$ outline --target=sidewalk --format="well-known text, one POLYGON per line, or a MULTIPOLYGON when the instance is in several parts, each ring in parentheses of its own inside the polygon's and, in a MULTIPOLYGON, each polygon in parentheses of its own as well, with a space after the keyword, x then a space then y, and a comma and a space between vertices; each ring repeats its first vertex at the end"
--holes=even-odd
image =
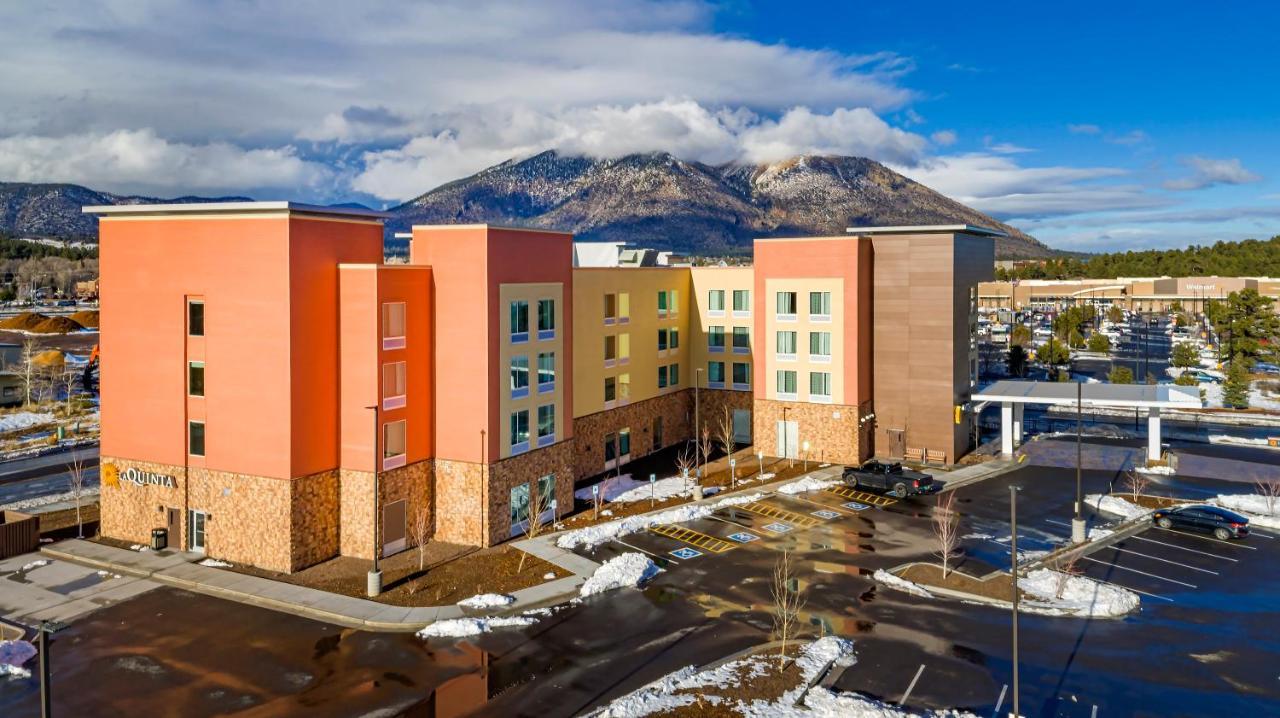
MULTIPOLYGON (((403 632, 415 631, 438 620, 493 613, 481 611, 466 611, 455 605, 431 607, 400 607, 237 573, 195 563, 204 556, 168 550, 139 552, 81 540, 68 540, 42 547, 41 553, 49 557, 146 579, 156 583, 348 627, 374 631, 403 632)), ((577 596, 583 577, 575 575, 511 593, 516 601, 503 609, 502 613, 514 613, 577 596)))
POLYGON ((1020 465, 1017 459, 995 459, 990 461, 963 467, 951 471, 931 470, 936 478, 944 482, 944 487, 941 491, 952 491, 967 485, 997 476, 1017 469, 1020 465))

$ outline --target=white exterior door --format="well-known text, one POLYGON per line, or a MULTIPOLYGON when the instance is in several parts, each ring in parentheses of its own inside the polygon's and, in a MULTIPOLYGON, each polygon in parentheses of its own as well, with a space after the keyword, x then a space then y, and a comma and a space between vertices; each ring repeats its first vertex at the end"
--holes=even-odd
POLYGON ((797 457, 798 453, 799 437, 798 422, 792 421, 783 421, 779 420, 777 423, 777 440, 776 444, 777 450, 776 456, 783 457, 797 457))
POLYGON ((205 527, 206 523, 206 514, 201 511, 191 510, 189 513, 189 525, 190 529, 189 544, 189 550, 193 552, 204 553, 206 549, 205 527))

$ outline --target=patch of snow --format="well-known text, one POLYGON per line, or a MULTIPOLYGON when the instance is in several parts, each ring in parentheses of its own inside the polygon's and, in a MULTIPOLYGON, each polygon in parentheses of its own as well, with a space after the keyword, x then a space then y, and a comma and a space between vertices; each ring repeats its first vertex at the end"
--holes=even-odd
POLYGON ((420 638, 445 637, 465 637, 483 634, 497 628, 530 626, 537 622, 535 618, 524 616, 515 616, 511 617, 469 617, 437 621, 420 630, 415 634, 420 638))
MULTIPOLYGON (((629 473, 604 479, 598 484, 601 501, 609 503, 627 503, 648 500, 652 497, 658 500, 694 495, 695 487, 693 481, 680 476, 662 478, 651 485, 647 479, 634 479, 629 473)), ((575 491, 575 499, 590 502, 594 500, 591 486, 575 491)))
POLYGON ((37 650, 32 643, 24 640, 0 640, 0 666, 10 666, 17 667, 21 666, 37 655, 37 650))
POLYGON ((971 533, 962 536, 961 538, 965 540, 986 540, 995 539, 994 535, 983 533, 971 533))
POLYGON ((1159 465, 1158 466, 1144 467, 1135 467, 1136 472, 1155 475, 1166 475, 1171 476, 1175 474, 1173 467, 1159 465))
POLYGON ((628 517, 567 532, 558 537, 557 546, 566 550, 581 546, 592 548, 604 542, 618 537, 645 530, 654 525, 690 522, 707 516, 724 507, 754 502, 762 498, 762 494, 758 493, 728 497, 714 503, 706 504, 689 504, 654 513, 628 517))
POLYGON ((1209 443, 1220 444, 1251 446, 1270 447, 1269 439, 1259 438, 1254 438, 1236 437, 1228 435, 1209 435, 1209 443))
POLYGON ((1018 587, 1035 598, 1021 603, 1029 611, 1055 615, 1089 616, 1106 618, 1124 616, 1138 609, 1140 602, 1138 594, 1111 584, 1095 581, 1083 576, 1066 576, 1061 597, 1058 597, 1058 587, 1065 574, 1046 568, 1029 571, 1026 576, 1018 580, 1018 587))
POLYGON ((233 566, 230 563, 211 558, 207 558, 198 562, 199 565, 217 568, 229 568, 233 566))
POLYGON ((1085 500, 1086 505, 1090 506, 1101 512, 1119 516, 1127 520, 1149 515, 1153 510, 1140 507, 1129 501, 1114 495, 1088 494, 1085 500))
POLYGON ((843 483, 842 478, 827 478, 823 479, 811 476, 807 476, 803 478, 783 485, 777 488, 777 493, 788 495, 792 495, 820 490, 843 483))
POLYGON ((624 587, 636 587, 661 571, 648 556, 635 552, 629 552, 610 559, 598 567, 591 577, 586 580, 580 590, 580 596, 585 597, 624 587))
POLYGON ((1115 532, 1110 529, 1098 527, 1092 527, 1087 531, 1086 540, 1091 541, 1101 539, 1111 535, 1115 532))
POLYGON ((52 413, 25 412, 25 411, 0 416, 0 433, 24 429, 43 424, 55 423, 56 419, 52 413))
POLYGON ((1274 499, 1272 506, 1268 508, 1267 499, 1261 495, 1251 494, 1230 494, 1219 495, 1209 502, 1242 514, 1249 519, 1251 525, 1274 529, 1280 529, 1280 497, 1274 499))
POLYGON ((141 552, 146 552, 150 550, 147 546, 139 544, 133 544, 128 548, 131 550, 141 552))
POLYGON ((874 580, 891 588, 913 595, 926 598, 933 598, 932 594, 924 588, 915 583, 897 576, 882 569, 878 569, 873 575, 874 580))
POLYGON ((612 516, 613 514, 612 510, 607 509, 600 511, 600 515, 605 516, 612 516))
POLYGON ((6 676, 10 678, 23 679, 31 678, 30 670, 15 665, 0 663, 0 676, 6 676))
POLYGON ((543 580, 552 580, 556 577, 554 572, 549 572, 543 575, 543 580))
POLYGON ((458 601, 457 605, 464 608, 477 609, 505 607, 515 602, 515 597, 503 594, 484 593, 486 594, 480 594, 458 601))
POLYGON ((39 560, 32 561, 22 566, 20 570, 23 572, 27 572, 40 567, 48 565, 50 561, 46 559, 37 559, 39 560))
POLYGON ((112 572, 107 570, 98 570, 96 573, 98 576, 104 579, 110 579, 121 578, 121 575, 112 572))

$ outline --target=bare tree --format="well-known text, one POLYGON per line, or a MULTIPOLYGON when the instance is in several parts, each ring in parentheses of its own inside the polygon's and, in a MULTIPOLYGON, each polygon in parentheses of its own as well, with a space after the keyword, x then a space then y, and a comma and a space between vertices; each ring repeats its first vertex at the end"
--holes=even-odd
POLYGON ((21 375, 23 386, 24 405, 31 403, 39 372, 35 360, 38 350, 36 341, 29 337, 23 340, 21 356, 21 375))
POLYGON ((717 440, 725 452, 726 456, 731 456, 735 450, 735 443, 732 416, 728 407, 725 406, 723 414, 717 424, 717 440))
MULTIPOLYGON (((554 522, 554 516, 549 523, 544 518, 544 514, 551 509, 551 505, 554 498, 554 491, 543 495, 536 482, 532 482, 531 498, 526 521, 526 529, 525 534, 527 538, 533 539, 540 535, 547 526, 554 522)), ((527 552, 521 550, 521 557, 517 573, 522 572, 524 563, 528 556, 527 552)))
POLYGON ((707 465, 709 461, 709 457, 712 452, 714 447, 711 436, 711 431, 709 427, 704 427, 700 438, 698 442, 698 448, 702 458, 702 477, 705 479, 707 475, 707 465))
POLYGON ((75 503, 78 538, 84 539, 81 509, 81 502, 84 489, 85 473, 82 461, 77 456, 68 464, 69 486, 75 503))
POLYGON ((1267 513, 1273 515, 1276 513, 1275 508, 1277 498, 1280 498, 1280 480, 1272 479, 1264 479, 1256 482, 1257 493, 1264 498, 1267 513))
POLYGON ((425 569, 425 551, 427 542, 429 525, 429 512, 425 506, 418 509, 415 515, 413 527, 413 536, 416 542, 417 551, 419 560, 419 574, 425 569))
POLYGON ((794 560, 790 552, 784 549, 776 562, 773 570, 771 592, 774 604, 773 609, 774 633, 780 642, 779 667, 780 671, 785 667, 787 643, 795 638, 799 623, 799 615, 805 603, 805 598, 800 588, 794 560))
MULTIPOLYGON (((685 480, 687 486, 689 479, 696 464, 696 450, 686 444, 677 455, 675 463, 680 474, 685 480)), ((701 498, 699 495, 694 498, 701 498)), ((687 487, 691 489, 695 487, 687 487)))
POLYGON ((959 541, 959 513, 954 509, 956 498, 956 492, 950 491, 937 497, 936 505, 932 513, 932 521, 934 533, 938 541, 938 554, 942 561, 942 572, 944 581, 948 575, 951 559, 959 555, 958 547, 959 541))
POLYGON ((1064 560, 1060 560, 1054 565, 1055 573, 1055 596, 1059 599, 1061 599, 1072 577, 1080 575, 1084 572, 1077 565, 1080 558, 1080 552, 1073 552, 1070 557, 1064 560))
POLYGON ((73 397, 76 384, 80 374, 69 364, 64 364, 63 371, 59 378, 60 380, 59 387, 65 391, 66 399, 66 416, 71 417, 73 410, 73 397))
POLYGON ((1134 470, 1130 470, 1125 477, 1125 484, 1129 489, 1132 495, 1133 502, 1136 503, 1138 498, 1146 489, 1150 485, 1150 480, 1144 473, 1134 470))

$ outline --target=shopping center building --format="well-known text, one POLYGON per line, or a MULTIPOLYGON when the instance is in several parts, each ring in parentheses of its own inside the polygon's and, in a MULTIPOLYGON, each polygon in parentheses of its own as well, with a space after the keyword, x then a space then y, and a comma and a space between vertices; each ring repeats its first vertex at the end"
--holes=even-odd
POLYGON ((424 539, 488 546, 524 532, 532 506, 560 516, 573 510, 574 483, 691 439, 699 428, 730 422, 736 442, 765 453, 849 464, 873 456, 920 455, 952 463, 970 448, 969 398, 976 376, 977 284, 991 277, 994 231, 966 226, 861 228, 839 236, 756 240, 753 267, 577 266, 571 234, 484 225, 413 226, 407 263, 384 264, 381 213, 273 201, 85 208, 100 217, 102 296, 102 533, 109 537, 142 544, 154 528, 167 528, 171 543, 225 560, 291 572, 333 557, 396 553, 424 539))
MULTIPOLYGON (((1197 277, 1176 277, 1050 280, 1044 279, 981 282, 979 286, 979 304, 982 309, 998 309, 1044 311, 1057 311, 1070 305, 1090 304, 1108 307, 1113 305, 1135 312, 1166 312, 1178 305, 1191 312, 1201 313, 1208 302, 1225 300, 1231 293, 1252 289, 1264 296, 1280 299, 1280 279, 1264 277, 1233 277, 1201 276, 1197 277)), ((1273 306, 1280 312, 1280 301, 1273 306)))

